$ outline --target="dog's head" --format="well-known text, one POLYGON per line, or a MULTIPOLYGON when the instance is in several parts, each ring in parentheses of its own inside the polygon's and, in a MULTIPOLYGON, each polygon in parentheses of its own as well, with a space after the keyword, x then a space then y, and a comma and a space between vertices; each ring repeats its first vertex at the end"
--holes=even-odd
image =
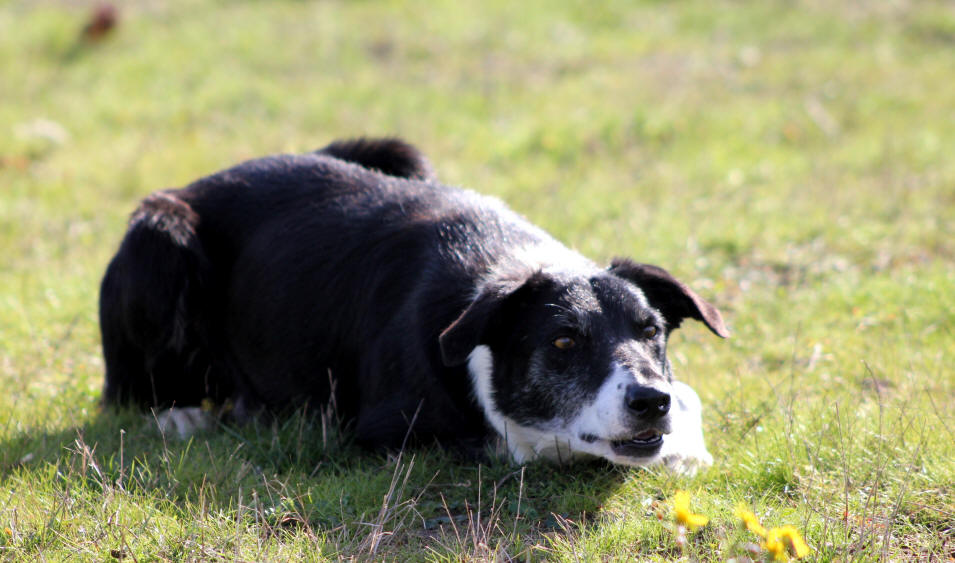
POLYGON ((495 275, 482 286, 468 308, 439 337, 444 362, 449 365, 468 363, 477 399, 490 422, 502 436, 515 459, 520 462, 540 456, 558 460, 589 454, 627 465, 645 465, 659 461, 665 436, 672 431, 671 404, 676 402, 666 348, 668 336, 685 318, 697 319, 722 338, 729 335, 718 310, 661 268, 617 259, 606 271, 595 268, 563 270, 516 268, 495 275))

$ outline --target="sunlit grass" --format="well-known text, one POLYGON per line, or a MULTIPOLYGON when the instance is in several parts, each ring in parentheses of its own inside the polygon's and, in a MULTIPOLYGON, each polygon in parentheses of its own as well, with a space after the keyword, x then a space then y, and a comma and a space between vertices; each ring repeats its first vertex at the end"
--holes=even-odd
POLYGON ((68 2, 6 2, 0 8, 0 555, 7 559, 268 560, 362 558, 400 559, 712 560, 767 554, 733 513, 743 503, 767 530, 794 525, 818 560, 942 560, 953 556, 955 520, 955 312, 955 88, 955 12, 943 2, 602 2, 153 2, 121 2, 119 26, 100 43, 77 46, 88 7, 68 2), (698 390, 705 404, 705 431, 716 464, 694 477, 597 465, 514 467, 502 460, 479 466, 427 448, 388 457, 361 452, 330 416, 304 412, 270 426, 224 427, 183 442, 159 435, 152 420, 135 413, 100 413, 98 402, 103 369, 96 318, 97 283, 137 200, 152 190, 179 185, 254 155, 315 149, 335 137, 400 133, 425 150, 444 182, 495 194, 575 248, 601 261, 621 254, 666 267, 723 309, 734 337, 722 342, 688 324, 671 339, 670 354, 677 375, 698 390), (678 489, 692 492, 692 511, 710 520, 679 545, 667 506, 678 489))

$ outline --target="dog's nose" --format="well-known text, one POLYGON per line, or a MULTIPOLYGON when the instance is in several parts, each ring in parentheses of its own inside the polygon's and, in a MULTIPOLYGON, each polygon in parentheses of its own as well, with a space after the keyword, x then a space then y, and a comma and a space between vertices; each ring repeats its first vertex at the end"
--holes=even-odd
POLYGON ((643 386, 638 384, 629 384, 625 393, 625 403, 628 409, 635 415, 644 419, 653 420, 662 417, 668 413, 671 399, 669 394, 650 387, 643 386))

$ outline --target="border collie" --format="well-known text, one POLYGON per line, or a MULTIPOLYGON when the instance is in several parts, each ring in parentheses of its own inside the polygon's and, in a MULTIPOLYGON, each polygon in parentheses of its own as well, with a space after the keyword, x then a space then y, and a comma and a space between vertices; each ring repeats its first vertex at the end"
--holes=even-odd
POLYGON ((700 401, 692 388, 675 380, 665 351, 669 334, 688 318, 698 320, 722 338, 729 335, 718 310, 660 267, 617 258, 605 269, 570 249, 493 198, 438 184, 427 161, 415 148, 397 139, 339 141, 313 153, 254 159, 179 188, 148 195, 131 217, 127 232, 101 283, 100 319, 106 368, 104 403, 169 408, 176 424, 195 416, 202 401, 231 402, 236 420, 301 406, 333 404, 360 444, 372 448, 401 448, 408 437, 474 453, 499 438, 516 462, 595 456, 626 465, 664 464, 690 468, 713 461, 703 442, 700 401))

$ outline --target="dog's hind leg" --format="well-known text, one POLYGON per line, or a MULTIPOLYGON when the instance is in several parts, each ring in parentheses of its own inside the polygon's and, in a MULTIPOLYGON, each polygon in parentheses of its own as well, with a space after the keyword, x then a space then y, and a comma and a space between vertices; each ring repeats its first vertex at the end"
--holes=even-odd
POLYGON ((103 399, 106 404, 133 403, 141 407, 197 404, 208 394, 213 372, 206 323, 209 291, 207 287, 209 267, 196 232, 199 218, 189 205, 170 193, 159 192, 146 198, 132 216, 127 233, 102 282, 100 297, 100 322, 106 371, 103 399))
POLYGON ((214 424, 216 420, 214 415, 210 412, 205 411, 202 407, 186 407, 182 408, 173 408, 165 409, 157 413, 153 413, 158 430, 162 435, 171 435, 182 439, 186 439, 199 432, 209 430, 214 424))

